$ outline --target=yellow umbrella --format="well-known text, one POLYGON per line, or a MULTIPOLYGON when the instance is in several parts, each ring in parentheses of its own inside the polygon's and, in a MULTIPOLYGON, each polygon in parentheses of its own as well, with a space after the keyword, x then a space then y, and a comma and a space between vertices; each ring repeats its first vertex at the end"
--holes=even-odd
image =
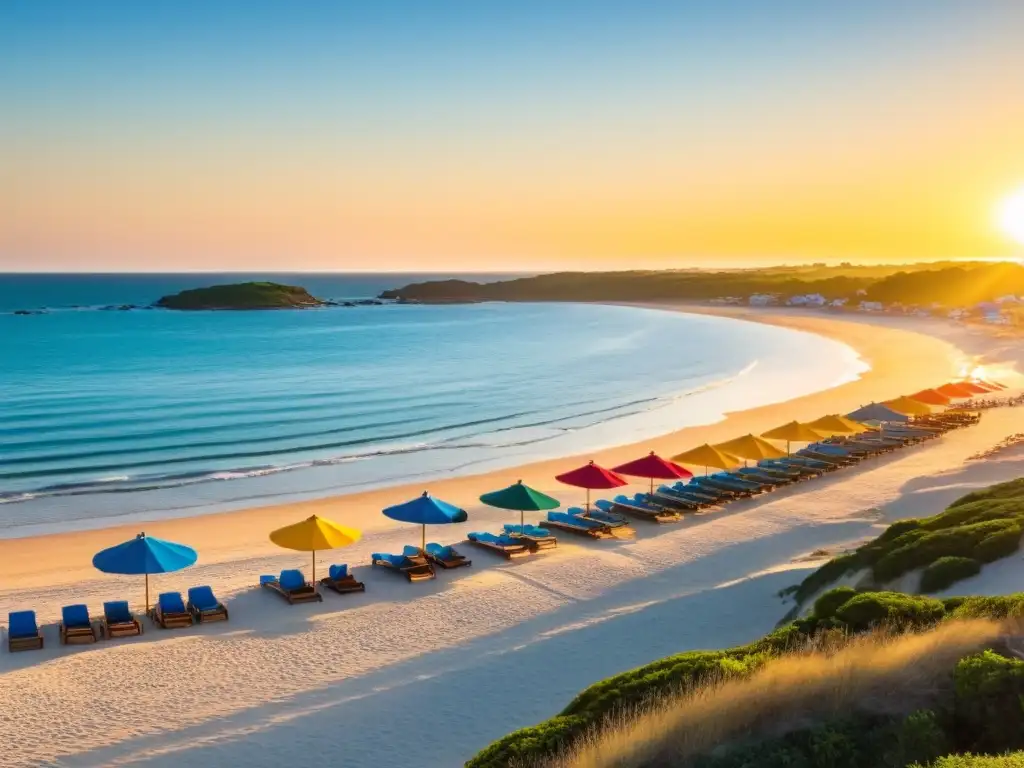
POLYGON ((891 409, 905 415, 914 416, 922 416, 932 414, 932 408, 926 404, 907 396, 903 396, 893 400, 887 401, 883 404, 891 409))
POLYGON ((815 442, 827 436, 827 433, 816 430, 808 425, 793 421, 761 434, 763 438, 778 440, 785 440, 787 444, 787 454, 790 454, 790 442, 815 442))
POLYGON ((672 457, 673 461, 694 466, 703 466, 706 474, 709 467, 726 470, 733 469, 741 465, 741 459, 734 455, 707 444, 698 447, 672 457))
POLYGON ((718 444, 714 447, 722 451, 744 459, 759 461, 765 459, 783 458, 786 454, 770 443, 752 434, 749 434, 732 440, 718 444))
POLYGON ((837 414, 824 416, 807 424, 812 429, 832 435, 857 433, 874 428, 837 414))
POLYGON ((269 540, 281 547, 301 551, 312 551, 313 584, 315 582, 315 556, 317 550, 333 549, 348 546, 358 541, 362 535, 359 530, 339 525, 329 520, 313 515, 307 519, 271 532, 269 540))

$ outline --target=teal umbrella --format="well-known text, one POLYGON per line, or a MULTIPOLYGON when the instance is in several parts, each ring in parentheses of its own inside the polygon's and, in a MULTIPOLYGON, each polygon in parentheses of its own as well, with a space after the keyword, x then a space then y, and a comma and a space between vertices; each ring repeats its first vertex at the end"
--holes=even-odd
POLYGON ((521 512, 521 530, 524 523, 525 511, 538 511, 556 509, 561 505, 559 501, 524 484, 520 481, 504 489, 484 494, 479 497, 481 502, 493 507, 521 512))

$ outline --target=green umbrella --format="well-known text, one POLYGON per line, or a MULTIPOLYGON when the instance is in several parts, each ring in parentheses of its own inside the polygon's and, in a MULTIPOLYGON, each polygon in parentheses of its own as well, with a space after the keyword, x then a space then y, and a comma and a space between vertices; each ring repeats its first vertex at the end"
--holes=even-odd
POLYGON ((521 512, 521 531, 523 528, 525 511, 538 511, 554 509, 560 507, 560 502, 556 499, 529 487, 520 481, 504 489, 483 494, 479 497, 481 502, 493 507, 521 512))

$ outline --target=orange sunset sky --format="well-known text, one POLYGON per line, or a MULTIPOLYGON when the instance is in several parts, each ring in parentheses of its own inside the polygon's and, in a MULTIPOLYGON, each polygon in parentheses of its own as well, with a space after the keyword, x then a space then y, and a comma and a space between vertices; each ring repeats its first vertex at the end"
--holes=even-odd
POLYGON ((779 3, 637 4, 441 4, 381 3, 362 9, 260 3, 197 5, 174 15, 125 4, 13 3, 0 10, 0 270, 511 270, 729 265, 807 261, 896 261, 1024 255, 995 223, 998 202, 1024 186, 1024 2, 917 2, 846 4, 779 3))

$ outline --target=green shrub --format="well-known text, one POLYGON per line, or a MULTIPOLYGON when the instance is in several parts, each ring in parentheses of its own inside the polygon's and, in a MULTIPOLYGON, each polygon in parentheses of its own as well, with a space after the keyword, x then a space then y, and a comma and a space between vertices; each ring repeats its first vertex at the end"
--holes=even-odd
POLYGON ((1024 477, 1022 477, 967 494, 951 504, 950 508, 982 500, 994 500, 1010 498, 1024 498, 1024 477))
MULTIPOLYGON (((1016 752, 1003 755, 995 756, 966 754, 945 756, 930 764, 930 768, 1024 768, 1024 752, 1016 752)), ((915 764, 909 768, 925 768, 919 764, 915 764)))
POLYGON ((862 566, 860 559, 855 552, 834 558, 823 565, 803 580, 795 594, 796 603, 801 604, 818 592, 844 576, 855 571, 862 566))
POLYGON ((1011 555, 1020 548, 1022 528, 1018 525, 988 535, 975 547, 974 556, 979 560, 986 563, 995 561, 1011 555))
POLYGON ((955 705, 959 742, 964 748, 992 753, 1010 749, 1024 749, 1024 662, 1008 658, 989 650, 960 660, 954 671, 955 705))
POLYGON ((963 525, 953 528, 929 532, 907 545, 891 551, 874 563, 873 574, 876 582, 885 583, 915 569, 925 567, 941 557, 951 556, 970 557, 975 554, 976 547, 989 536, 1012 530, 1019 531, 1018 523, 1014 520, 991 520, 983 522, 963 525))
POLYGON ((830 590, 822 595, 815 601, 813 611, 813 616, 818 619, 825 619, 834 617, 836 610, 857 594, 857 591, 850 587, 844 586, 830 590))
POLYGON ((961 580, 980 573, 981 569, 981 563, 971 558, 947 556, 935 561, 922 571, 920 586, 922 592, 929 593, 942 590, 961 580))
POLYGON ((493 743, 476 755, 465 764, 466 768, 506 768, 514 760, 527 759, 542 755, 548 755, 556 753, 582 735, 589 724, 586 718, 578 716, 558 716, 537 725, 516 731, 493 743))
POLYGON ((947 598, 943 602, 947 612, 947 619, 957 620, 981 618, 1000 620, 1007 618, 1024 616, 1024 593, 1017 593, 1012 595, 987 597, 981 596, 947 598))
POLYGON ((922 627, 940 620, 946 611, 940 601, 930 598, 894 592, 870 592, 857 595, 848 601, 836 611, 836 617, 847 624, 852 631, 858 632, 865 631, 877 625, 884 625, 898 627, 922 627))

